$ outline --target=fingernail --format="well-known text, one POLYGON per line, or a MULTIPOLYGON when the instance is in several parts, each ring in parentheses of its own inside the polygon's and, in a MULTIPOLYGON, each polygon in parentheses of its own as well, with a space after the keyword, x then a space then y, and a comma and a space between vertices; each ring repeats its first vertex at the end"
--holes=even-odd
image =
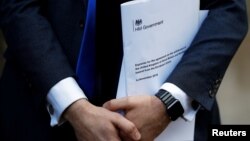
POLYGON ((138 132, 137 131, 134 135, 135 140, 140 140, 141 136, 142 135, 138 132))

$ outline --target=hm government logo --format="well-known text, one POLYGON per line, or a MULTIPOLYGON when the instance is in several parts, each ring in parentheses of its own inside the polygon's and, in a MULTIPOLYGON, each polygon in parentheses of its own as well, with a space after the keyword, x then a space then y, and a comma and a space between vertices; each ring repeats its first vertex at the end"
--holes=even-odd
POLYGON ((155 21, 150 22, 149 24, 145 24, 142 19, 138 18, 140 19, 134 19, 132 22, 133 28, 133 32, 136 32, 149 29, 155 27, 162 25, 164 22, 163 20, 155 21))
POLYGON ((133 32, 140 31, 142 30, 142 23, 143 23, 142 19, 137 19, 133 20, 133 32))
POLYGON ((135 25, 138 26, 140 26, 142 23, 142 19, 136 19, 135 21, 135 25))

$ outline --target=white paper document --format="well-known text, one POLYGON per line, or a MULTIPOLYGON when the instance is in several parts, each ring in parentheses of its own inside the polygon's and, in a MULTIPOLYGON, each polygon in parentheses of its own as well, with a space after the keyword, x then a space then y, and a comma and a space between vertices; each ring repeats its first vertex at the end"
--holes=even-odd
MULTIPOLYGON (((181 59, 183 54, 190 45, 200 26, 202 21, 205 19, 207 12, 202 12, 201 15, 199 8, 200 0, 136 0, 121 4, 122 29, 123 43, 123 49, 124 53, 118 88, 117 93, 117 98, 141 94, 154 95, 159 89, 181 59)), ((193 140, 194 130, 194 125, 195 119, 191 122, 187 122, 180 118, 176 122, 171 122, 167 128, 157 137, 156 141, 189 141, 193 140)))

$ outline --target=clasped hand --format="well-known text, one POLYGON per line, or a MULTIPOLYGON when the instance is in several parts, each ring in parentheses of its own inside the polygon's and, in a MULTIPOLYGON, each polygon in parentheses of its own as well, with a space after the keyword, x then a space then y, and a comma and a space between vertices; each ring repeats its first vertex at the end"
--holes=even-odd
POLYGON ((90 103, 84 99, 79 100, 74 103, 66 110, 64 114, 64 118, 70 122, 74 129, 78 141, 122 141, 120 140, 129 141, 153 141, 166 127, 170 122, 169 118, 165 115, 165 108, 159 99, 154 96, 142 95, 144 96, 135 96, 127 97, 119 99, 114 99, 107 102, 102 107, 98 107, 90 103), (123 116, 115 111, 122 110, 126 113, 123 116))
MULTIPOLYGON (((170 121, 168 117, 165 112, 165 108, 161 101, 156 97, 155 96, 142 95, 138 96, 131 96, 118 99, 114 99, 107 102, 102 106, 111 111, 123 110, 125 118, 134 123, 136 127, 139 131, 141 135, 141 141, 153 141, 166 127, 169 123, 170 121)), ((132 139, 128 137, 126 133, 122 132, 121 131, 120 135, 122 139, 128 141, 132 139)))

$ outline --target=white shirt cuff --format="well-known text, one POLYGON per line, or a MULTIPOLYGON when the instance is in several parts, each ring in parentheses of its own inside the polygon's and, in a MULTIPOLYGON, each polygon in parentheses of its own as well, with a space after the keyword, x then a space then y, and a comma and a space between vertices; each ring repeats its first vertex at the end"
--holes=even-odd
POLYGON ((49 92, 47 96, 47 100, 48 104, 47 105, 47 109, 50 115, 51 119, 51 126, 59 125, 63 123, 65 121, 62 117, 62 115, 66 108, 68 107, 74 102, 78 100, 83 98, 87 99, 85 95, 81 89, 78 85, 74 78, 70 77, 69 77, 62 80, 52 87, 49 92))
POLYGON ((183 117, 184 119, 188 121, 192 121, 195 117, 196 114, 198 110, 198 107, 197 110, 195 110, 193 109, 191 104, 193 100, 192 98, 191 98, 183 91, 178 87, 175 85, 171 83, 164 83, 161 87, 161 89, 163 89, 171 93, 175 98, 179 100, 182 105, 184 110, 183 117))

